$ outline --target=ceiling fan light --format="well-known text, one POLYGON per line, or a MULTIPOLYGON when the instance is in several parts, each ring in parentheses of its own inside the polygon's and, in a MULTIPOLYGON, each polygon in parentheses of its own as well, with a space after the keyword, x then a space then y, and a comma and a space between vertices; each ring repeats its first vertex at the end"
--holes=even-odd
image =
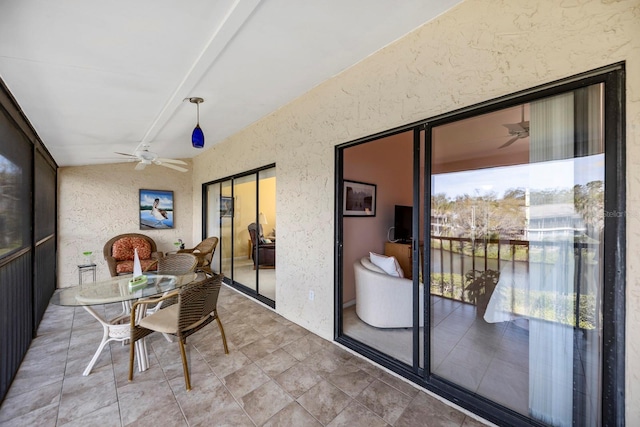
POLYGON ((203 148, 204 146, 204 139, 205 141, 204 134, 198 123, 194 129, 192 133, 192 146, 195 148, 203 148))

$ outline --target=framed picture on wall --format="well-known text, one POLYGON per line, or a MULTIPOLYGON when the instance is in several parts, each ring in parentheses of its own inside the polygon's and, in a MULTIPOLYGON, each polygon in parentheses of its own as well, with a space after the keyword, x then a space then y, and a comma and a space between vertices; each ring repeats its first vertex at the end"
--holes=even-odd
POLYGON ((223 217, 233 217, 233 210, 234 206, 233 199, 232 197, 222 196, 220 196, 220 216, 223 217))
POLYGON ((173 191, 157 190, 139 189, 139 216, 140 230, 163 229, 170 229, 174 228, 174 202, 173 191))
POLYGON ((376 185, 372 184, 352 181, 343 180, 343 216, 376 216, 376 185))

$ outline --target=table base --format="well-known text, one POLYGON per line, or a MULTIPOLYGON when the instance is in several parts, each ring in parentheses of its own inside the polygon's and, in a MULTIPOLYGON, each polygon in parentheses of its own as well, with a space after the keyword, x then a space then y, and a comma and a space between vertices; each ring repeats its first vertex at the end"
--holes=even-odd
MULTIPOLYGON (((111 320, 107 321, 100 316, 91 306, 83 306, 84 309, 100 322, 103 327, 103 336, 100 344, 97 350, 83 374, 83 376, 88 376, 98 359, 106 344, 112 341, 122 342, 129 341, 130 333, 130 315, 126 314, 122 314, 111 320)), ((141 339, 135 343, 139 372, 145 371, 149 366, 147 348, 145 339, 141 339)))

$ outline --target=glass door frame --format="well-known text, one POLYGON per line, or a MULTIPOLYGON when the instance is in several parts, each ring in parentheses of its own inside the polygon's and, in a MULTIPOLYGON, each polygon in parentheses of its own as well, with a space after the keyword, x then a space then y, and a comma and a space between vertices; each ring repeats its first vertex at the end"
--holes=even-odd
MULTIPOLYGON (((626 202, 625 99, 625 63, 617 63, 581 74, 447 113, 438 116, 340 145, 335 147, 336 169, 335 194, 335 259, 334 340, 419 385, 495 423, 518 426, 542 425, 488 399, 470 392, 453 383, 431 374, 429 367, 430 341, 428 322, 430 318, 429 287, 424 285, 424 340, 423 353, 425 369, 420 368, 416 355, 418 338, 414 332, 413 366, 409 367, 386 354, 344 334, 342 308, 343 246, 342 186, 343 180, 343 149, 414 129, 414 154, 420 151, 420 131, 424 130, 424 220, 423 241, 428 242, 431 225, 430 211, 431 187, 431 129, 436 126, 472 117, 600 83, 604 83, 605 196, 604 205, 605 213, 619 213, 605 215, 604 222, 604 284, 602 304, 603 329, 601 397, 602 419, 613 425, 624 425, 625 415, 625 312, 626 226, 625 222, 626 202)), ((419 200, 419 159, 414 158, 414 207, 419 200)), ((414 331, 418 329, 418 289, 414 279, 414 331)), ((414 238, 413 255, 414 278, 419 267, 418 247, 414 238)), ((428 244, 424 249, 423 272, 429 271, 428 264, 431 255, 428 244)), ((419 214, 414 208, 413 227, 415 236, 419 234, 419 214)))
MULTIPOLYGON (((256 207, 257 205, 255 223, 259 223, 259 190, 260 172, 270 169, 275 169, 276 165, 275 163, 248 171, 207 182, 202 184, 202 239, 206 238, 207 234, 207 219, 209 202, 208 197, 208 190, 210 185, 220 185, 224 182, 229 181, 231 189, 231 197, 234 198, 235 184, 235 180, 239 178, 255 175, 256 179, 256 207)), ((234 254, 236 250, 234 239, 230 239, 230 244, 231 261, 230 265, 231 275, 225 277, 223 281, 237 290, 258 300, 271 308, 275 308, 275 301, 259 293, 259 275, 260 269, 256 269, 256 288, 255 290, 239 282, 235 281, 233 277, 234 265, 234 254)), ((235 226, 235 216, 231 216, 231 229, 233 230, 235 226)), ((218 251, 222 252, 222 236, 219 236, 219 246, 218 251)), ((222 218, 218 213, 219 229, 222 230, 222 218)))

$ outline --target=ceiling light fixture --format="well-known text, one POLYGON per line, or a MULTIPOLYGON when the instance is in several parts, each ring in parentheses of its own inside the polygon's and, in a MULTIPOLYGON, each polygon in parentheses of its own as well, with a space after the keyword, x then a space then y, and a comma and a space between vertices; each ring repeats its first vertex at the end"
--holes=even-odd
POLYGON ((192 133, 192 146, 195 148, 204 148, 204 140, 205 140, 203 132, 199 125, 199 104, 205 101, 204 99, 199 97, 191 97, 187 98, 190 102, 196 104, 197 108, 197 123, 192 133))

